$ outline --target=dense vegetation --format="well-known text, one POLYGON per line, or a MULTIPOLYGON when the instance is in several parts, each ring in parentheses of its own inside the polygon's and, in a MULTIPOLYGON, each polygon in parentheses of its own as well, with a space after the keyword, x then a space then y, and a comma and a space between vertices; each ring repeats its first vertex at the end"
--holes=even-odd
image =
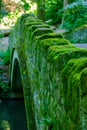
POLYGON ((63 7, 63 1, 61 0, 56 0, 52 1, 48 0, 46 4, 46 20, 52 19, 50 20, 52 20, 51 24, 61 24, 62 18, 59 14, 58 16, 59 9, 60 11, 63 7))
POLYGON ((22 13, 27 13, 32 12, 40 18, 46 21, 50 20, 50 24, 55 25, 60 25, 67 30, 70 31, 74 29, 83 25, 83 24, 87 24, 87 6, 80 0, 68 0, 68 5, 64 7, 64 1, 62 0, 52 0, 54 1, 46 0, 34 0, 26 1, 28 0, 10 1, 6 0, 8 3, 4 2, 5 0, 1 0, 0 5, 0 20, 6 25, 15 25, 13 24, 22 13), (61 24, 62 22, 62 26, 61 24))
POLYGON ((87 24, 87 6, 85 5, 83 5, 85 4, 80 1, 76 2, 75 2, 69 5, 61 10, 60 11, 59 13, 64 15, 62 16, 63 18, 63 22, 62 27, 68 29, 70 31, 81 26, 85 24, 87 24))

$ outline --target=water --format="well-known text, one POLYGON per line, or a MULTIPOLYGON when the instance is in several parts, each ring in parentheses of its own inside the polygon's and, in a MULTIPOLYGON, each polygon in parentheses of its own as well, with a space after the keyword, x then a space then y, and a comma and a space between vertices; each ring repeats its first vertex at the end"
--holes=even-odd
POLYGON ((0 130, 27 130, 27 126, 26 119, 25 109, 23 99, 2 99, 4 100, 0 100, 0 130))

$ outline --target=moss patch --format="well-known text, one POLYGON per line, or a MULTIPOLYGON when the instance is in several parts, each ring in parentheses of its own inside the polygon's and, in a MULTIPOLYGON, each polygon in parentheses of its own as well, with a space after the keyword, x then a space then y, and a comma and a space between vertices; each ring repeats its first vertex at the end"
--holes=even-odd
POLYGON ((77 59, 73 59, 68 62, 68 64, 67 64, 62 72, 62 77, 63 87, 65 95, 65 104, 66 112, 67 110, 69 114, 70 112, 70 116, 71 120, 72 120, 78 124, 78 121, 76 119, 78 118, 79 114, 79 107, 80 107, 79 105, 80 95, 84 95, 84 92, 87 92, 86 86, 85 82, 86 84, 86 80, 87 78, 86 78, 85 74, 83 77, 85 77, 85 78, 82 78, 82 73, 84 73, 82 72, 86 73, 87 67, 87 58, 81 58, 77 59), (82 87, 85 86, 85 88, 82 87))
POLYGON ((44 28, 46 27, 42 28, 37 28, 32 34, 33 39, 35 36, 39 36, 44 34, 45 33, 52 33, 54 31, 48 28, 44 28))
POLYGON ((46 46, 50 47, 48 46, 61 45, 67 45, 71 44, 68 40, 59 38, 50 38, 52 39, 49 38, 47 39, 45 39, 40 42, 42 45, 46 46))
POLYGON ((50 38, 63 38, 63 35, 61 34, 47 33, 49 34, 44 34, 40 36, 37 36, 35 39, 35 41, 40 42, 40 40, 42 40, 50 38))
POLYGON ((73 47, 74 48, 69 48, 65 49, 63 46, 60 50, 55 47, 50 47, 49 51, 50 49, 49 54, 49 58, 54 61, 57 61, 58 63, 59 70, 61 71, 61 69, 63 69, 67 62, 71 59, 75 58, 86 57, 87 53, 87 50, 75 48, 73 47))

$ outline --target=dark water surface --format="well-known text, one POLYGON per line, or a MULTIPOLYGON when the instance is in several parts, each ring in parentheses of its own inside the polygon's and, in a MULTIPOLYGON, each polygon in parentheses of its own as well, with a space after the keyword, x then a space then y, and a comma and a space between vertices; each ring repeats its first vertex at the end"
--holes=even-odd
POLYGON ((24 103, 23 99, 2 99, 4 100, 0 100, 0 130, 27 130, 26 116, 25 111, 24 103))

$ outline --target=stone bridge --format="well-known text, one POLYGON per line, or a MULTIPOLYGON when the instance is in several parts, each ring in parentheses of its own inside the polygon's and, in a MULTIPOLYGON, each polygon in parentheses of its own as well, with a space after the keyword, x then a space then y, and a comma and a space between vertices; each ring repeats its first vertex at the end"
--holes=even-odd
POLYGON ((23 93, 25 104, 26 113, 28 130, 87 130, 87 49, 80 49, 71 44, 68 40, 64 39, 62 35, 53 33, 53 31, 50 26, 44 23, 36 18, 32 15, 26 14, 20 17, 10 35, 10 44, 11 60, 10 58, 11 63, 10 67, 11 75, 11 89, 17 93, 23 93))

